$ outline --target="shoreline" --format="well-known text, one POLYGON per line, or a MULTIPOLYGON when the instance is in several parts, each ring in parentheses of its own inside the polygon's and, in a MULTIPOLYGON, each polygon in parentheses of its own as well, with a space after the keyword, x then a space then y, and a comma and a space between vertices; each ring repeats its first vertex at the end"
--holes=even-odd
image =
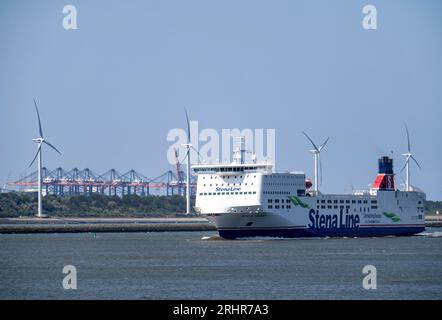
POLYGON ((197 217, 159 218, 60 218, 56 217, 46 218, 27 217, 25 218, 0 218, 0 234, 7 234, 46 233, 77 233, 100 232, 160 232, 193 231, 216 231, 216 227, 206 219, 197 217))

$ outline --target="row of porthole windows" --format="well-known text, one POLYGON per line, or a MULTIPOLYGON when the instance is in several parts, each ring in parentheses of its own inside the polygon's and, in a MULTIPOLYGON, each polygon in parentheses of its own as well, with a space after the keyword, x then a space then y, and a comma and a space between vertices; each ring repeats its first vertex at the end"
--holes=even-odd
POLYGON ((285 203, 290 203, 292 202, 288 199, 268 199, 268 201, 266 202, 271 203, 280 203, 280 202, 282 203, 287 202, 285 203))
POLYGON ((267 194, 284 194, 289 195, 292 193, 289 191, 265 191, 262 193, 267 194))
POLYGON ((272 185, 287 186, 295 186, 300 184, 290 183, 278 183, 274 182, 276 183, 265 182, 264 185, 272 185))
POLYGON ((268 209, 291 209, 291 205, 268 205, 268 209))
MULTIPOLYGON (((317 203, 334 203, 334 204, 338 203, 338 200, 334 199, 336 200, 317 200, 317 203)), ((363 203, 366 204, 369 202, 367 200, 351 200, 351 203, 354 204, 357 202, 359 204, 363 203)), ((371 200, 372 205, 377 203, 377 200, 371 200)), ((350 202, 350 200, 345 200, 345 203, 349 204, 350 202)), ((344 203, 344 200, 340 199, 342 200, 339 200, 339 203, 344 203)))
POLYGON ((256 194, 256 191, 251 192, 253 191, 244 192, 241 191, 237 192, 217 192, 199 193, 199 196, 203 196, 220 195, 241 195, 252 194, 256 194))
POLYGON ((265 175, 264 178, 272 178, 279 179, 277 178, 290 179, 298 178, 301 179, 302 177, 303 176, 287 175, 265 175))
MULTIPOLYGON (((219 178, 223 179, 238 178, 238 177, 242 179, 243 178, 242 174, 241 176, 214 176, 216 177, 210 176, 210 179, 215 179, 219 178)), ((249 178, 249 175, 246 175, 246 178, 249 178)), ((206 177, 204 176, 201 178, 205 179, 206 177)), ((253 178, 256 178, 256 175, 254 175, 253 178)))
MULTIPOLYGON (((318 204, 317 209, 344 209, 344 207, 342 204, 341 206, 335 205, 334 206, 330 205, 323 205, 319 206, 318 204)), ((358 211, 363 212, 370 212, 370 208, 368 207, 359 207, 360 210, 358 211)), ((345 209, 347 210, 347 214, 350 207, 351 206, 345 206, 345 209)), ((372 209, 376 209, 377 207, 372 206, 372 209)), ((353 211, 355 212, 357 211, 355 207, 353 211)))
MULTIPOLYGON (((233 184, 227 183, 229 184, 215 184, 215 186, 224 186, 224 185, 228 186, 232 185, 233 186, 239 186, 243 185, 247 186, 247 183, 241 184, 243 183, 231 183, 233 184)), ((209 184, 210 187, 214 186, 212 185, 214 184, 209 184)), ((204 187, 208 185, 204 184, 203 184, 204 187)), ((251 185, 255 184, 253 183, 249 184, 251 185)))

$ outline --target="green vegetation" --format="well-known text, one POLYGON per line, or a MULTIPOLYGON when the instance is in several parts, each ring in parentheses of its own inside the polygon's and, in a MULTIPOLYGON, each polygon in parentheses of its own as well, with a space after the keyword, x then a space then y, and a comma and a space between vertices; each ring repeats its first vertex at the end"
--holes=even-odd
MULTIPOLYGON (((180 196, 150 196, 142 197, 135 195, 126 195, 122 197, 96 194, 80 195, 60 197, 50 195, 43 197, 43 213, 51 216, 78 217, 144 217, 167 216, 174 216, 185 213, 186 201, 184 197, 180 196)), ((12 192, 0 194, 0 217, 34 216, 37 210, 37 200, 35 194, 29 194, 12 192)))

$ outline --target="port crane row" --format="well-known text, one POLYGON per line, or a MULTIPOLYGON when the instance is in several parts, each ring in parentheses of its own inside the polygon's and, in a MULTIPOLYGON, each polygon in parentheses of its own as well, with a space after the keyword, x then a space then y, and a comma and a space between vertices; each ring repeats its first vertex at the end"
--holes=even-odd
MULTIPOLYGON (((101 175, 88 168, 81 170, 75 168, 68 171, 60 167, 54 170, 50 170, 45 167, 42 168, 42 191, 44 195, 51 194, 62 196, 67 195, 96 193, 108 195, 116 195, 120 196, 133 194, 142 196, 153 195, 180 195, 185 196, 187 191, 186 184, 186 178, 184 172, 180 170, 179 164, 176 164, 177 173, 170 170, 152 179, 149 178, 133 169, 122 174, 115 169, 111 169, 101 175)), ((7 183, 8 186, 19 191, 37 191, 38 183, 37 170, 20 178, 19 180, 7 183)), ((190 195, 194 196, 196 187, 196 179, 191 175, 190 184, 190 195)))

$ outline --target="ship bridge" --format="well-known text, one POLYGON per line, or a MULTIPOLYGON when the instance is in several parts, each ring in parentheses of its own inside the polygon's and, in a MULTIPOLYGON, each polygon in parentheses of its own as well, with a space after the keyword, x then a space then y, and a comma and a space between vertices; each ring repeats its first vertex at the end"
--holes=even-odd
POLYGON ((233 163, 231 164, 216 164, 204 165, 200 164, 191 166, 196 174, 203 173, 215 173, 230 174, 228 173, 234 174, 248 172, 257 172, 259 171, 267 173, 268 172, 272 172, 272 164, 266 163, 254 163, 248 164, 244 163, 244 164, 233 163))

